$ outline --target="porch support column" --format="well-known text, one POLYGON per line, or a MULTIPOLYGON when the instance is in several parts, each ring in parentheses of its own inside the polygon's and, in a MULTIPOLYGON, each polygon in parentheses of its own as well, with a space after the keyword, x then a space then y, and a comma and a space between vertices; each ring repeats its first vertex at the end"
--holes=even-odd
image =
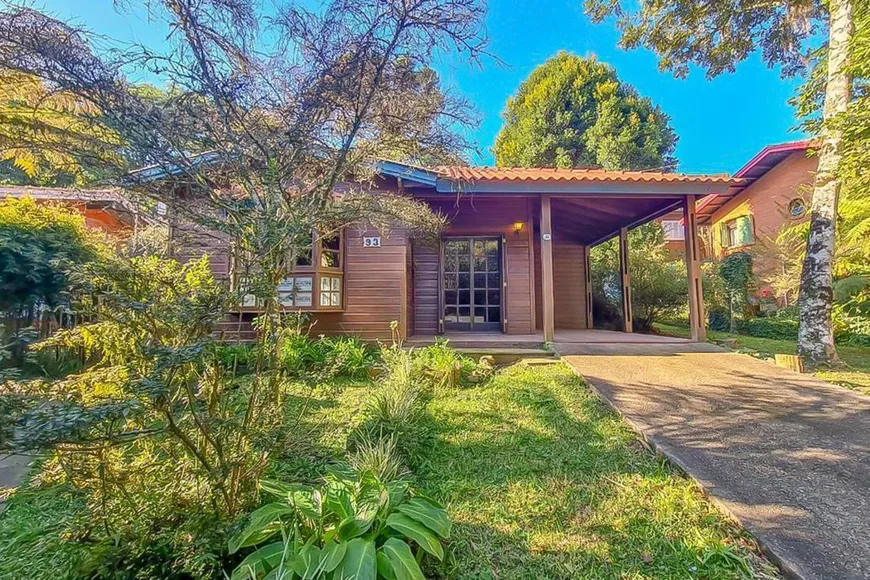
POLYGON ((544 195, 541 198, 541 219, 540 224, 541 242, 542 303, 543 329, 545 342, 553 342, 555 333, 554 316, 554 292, 553 271, 552 238, 551 203, 550 196, 544 195))
POLYGON ((594 326, 593 313, 593 294, 591 270, 591 260, 590 256, 591 248, 590 246, 583 246, 584 256, 585 284, 585 290, 586 302, 585 306, 586 310, 586 328, 591 330, 594 326))
POLYGON ((683 207, 686 269, 688 277, 689 291, 689 320, 692 340, 702 342, 706 341, 706 331, 701 272, 700 267, 700 250, 697 236, 696 199, 695 195, 690 195, 685 198, 683 207))
POLYGON ((619 246, 621 291, 622 297, 623 329, 627 334, 633 332, 633 320, 631 304, 631 289, 629 267, 628 238, 628 227, 622 227, 619 232, 619 246))

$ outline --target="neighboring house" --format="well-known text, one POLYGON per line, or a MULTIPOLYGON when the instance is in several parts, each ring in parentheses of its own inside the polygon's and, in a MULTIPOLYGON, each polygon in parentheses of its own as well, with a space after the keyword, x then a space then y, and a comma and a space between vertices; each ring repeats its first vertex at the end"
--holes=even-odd
MULTIPOLYGON (((714 193, 729 197, 730 187, 740 183, 725 176, 689 175, 622 171, 448 167, 428 169, 391 162, 380 162, 377 190, 399 192, 419 198, 448 217, 449 227, 435 244, 418 240, 400 228, 386 233, 350 227, 339 237, 319 241, 311 255, 302 257, 280 291, 287 310, 309 312, 318 334, 348 333, 370 340, 390 340, 392 321, 398 322, 398 336, 419 338, 454 332, 515 335, 528 341, 553 341, 557 334, 592 328, 588 248, 614 237, 625 243, 628 230, 684 206, 693 224, 696 199, 714 193)), ((199 229, 173 215, 171 246, 176 257, 186 261, 208 253, 216 276, 232 280, 231 241, 199 229)), ((223 327, 228 336, 252 337, 251 320, 259 310, 252 296, 223 327)), ((704 338, 697 250, 690 255, 689 271, 692 275, 692 325, 696 338, 704 338)), ((623 312, 631 330, 630 278, 623 260, 625 292, 623 312)), ((197 195, 182 189, 175 194, 192 202, 197 195)), ((696 229, 686 228, 691 240, 696 229)))
POLYGON ((0 198, 12 197, 17 198, 29 197, 41 203, 59 203, 78 210, 84 218, 88 227, 101 230, 115 236, 126 237, 132 234, 137 225, 137 220, 142 218, 133 204, 116 189, 86 189, 0 185, 0 198))
MULTIPOLYGON (((702 258, 717 261, 734 252, 747 251, 753 253, 755 273, 759 281, 759 296, 773 295, 767 284, 774 271, 781 266, 772 256, 770 251, 782 229, 808 219, 809 197, 817 165, 817 158, 813 155, 811 141, 799 141, 767 146, 735 173, 733 177, 742 180, 732 188, 729 196, 710 195, 698 202, 696 211, 700 234, 702 258)), ((675 254, 683 253, 684 226, 680 212, 673 212, 658 220, 664 230, 667 247, 675 254)))
POLYGON ((817 165, 817 158, 813 154, 810 140, 767 146, 733 176, 742 180, 732 197, 708 196, 697 205, 698 223, 706 233, 703 244, 708 250, 708 255, 717 261, 734 252, 747 251, 753 254, 753 269, 758 281, 758 297, 769 297, 767 306, 774 307, 774 292, 769 286, 771 278, 782 267, 773 250, 778 236, 783 229, 808 219, 809 197, 817 165))

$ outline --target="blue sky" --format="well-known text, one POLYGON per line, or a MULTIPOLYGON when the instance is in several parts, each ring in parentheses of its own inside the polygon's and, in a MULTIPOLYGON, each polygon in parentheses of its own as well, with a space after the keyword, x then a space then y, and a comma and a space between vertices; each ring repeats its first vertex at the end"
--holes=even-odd
MULTIPOLYGON (((593 55, 615 67, 620 78, 654 101, 669 115, 679 139, 676 152, 681 172, 732 173, 767 144, 799 139, 803 135, 790 130, 797 123, 792 109, 787 102, 800 82, 780 78, 778 70, 768 70, 756 56, 741 64, 736 72, 708 81, 702 71, 694 71, 683 81, 658 71, 655 55, 643 50, 626 51, 618 48, 618 33, 611 23, 594 25, 583 13, 581 0, 489 0, 488 33, 491 39, 490 51, 503 60, 503 66, 488 58, 477 67, 451 55, 435 63, 445 83, 467 97, 479 111, 483 122, 471 136, 483 154, 471 160, 477 164, 492 164, 490 149, 501 124, 501 114, 507 99, 534 68, 561 49, 581 55, 593 55)), ((42 0, 41 4, 52 13, 65 19, 72 18, 98 33, 122 40, 133 40, 154 46, 164 43, 165 29, 149 22, 142 11, 136 8, 119 15, 113 10, 111 0, 42 0)))

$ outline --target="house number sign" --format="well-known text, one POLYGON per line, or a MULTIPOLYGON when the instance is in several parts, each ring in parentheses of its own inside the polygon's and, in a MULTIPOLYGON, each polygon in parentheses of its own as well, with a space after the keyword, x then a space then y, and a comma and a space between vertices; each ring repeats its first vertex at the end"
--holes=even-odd
POLYGON ((369 248, 377 248, 381 247, 381 237, 363 237, 364 247, 369 248))

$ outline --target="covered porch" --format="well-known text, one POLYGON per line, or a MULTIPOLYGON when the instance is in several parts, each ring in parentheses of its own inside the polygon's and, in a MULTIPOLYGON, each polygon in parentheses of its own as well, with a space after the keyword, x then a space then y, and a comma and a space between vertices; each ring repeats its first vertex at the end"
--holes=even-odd
POLYGON ((631 333, 594 329, 575 330, 567 329, 557 329, 552 341, 546 341, 542 331, 527 335, 511 335, 498 332, 449 332, 440 334, 418 335, 411 336, 406 342, 406 346, 422 346, 433 344, 438 337, 449 340, 451 345, 457 348, 515 348, 519 349, 532 348, 541 348, 548 342, 567 345, 624 344, 683 344, 691 342, 687 339, 649 334, 631 333))
POLYGON ((705 341, 705 323, 695 209, 697 200, 711 194, 728 196, 739 181, 723 176, 667 174, 661 172, 451 167, 428 170, 398 165, 381 170, 396 177, 401 191, 414 195, 447 217, 449 226, 437 247, 412 241, 409 280, 408 335, 413 342, 441 336, 465 343, 530 345, 548 343, 652 343, 679 339, 645 335, 633 336, 631 271, 628 248, 629 231, 678 209, 685 220, 685 255, 688 277, 688 301, 692 341, 705 341), (622 333, 597 330, 593 327, 593 299, 589 257, 591 248, 614 238, 619 239, 622 333))

